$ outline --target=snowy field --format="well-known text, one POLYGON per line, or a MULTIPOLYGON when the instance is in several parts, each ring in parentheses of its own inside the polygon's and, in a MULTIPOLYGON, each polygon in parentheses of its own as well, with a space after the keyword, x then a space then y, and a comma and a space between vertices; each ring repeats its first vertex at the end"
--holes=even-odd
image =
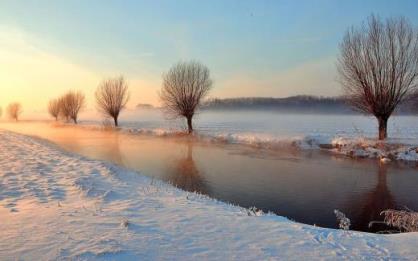
POLYGON ((230 260, 257 260, 280 259, 292 260, 311 259, 350 259, 354 260, 385 259, 405 259, 415 260, 418 255, 417 243, 418 233, 390 235, 380 235, 320 228, 296 223, 275 215, 266 215, 216 201, 196 194, 188 193, 138 174, 101 161, 91 160, 64 152, 44 141, 0 130, 0 260, 60 260, 65 259, 88 260, 170 260, 174 259, 187 260, 205 259, 230 260))

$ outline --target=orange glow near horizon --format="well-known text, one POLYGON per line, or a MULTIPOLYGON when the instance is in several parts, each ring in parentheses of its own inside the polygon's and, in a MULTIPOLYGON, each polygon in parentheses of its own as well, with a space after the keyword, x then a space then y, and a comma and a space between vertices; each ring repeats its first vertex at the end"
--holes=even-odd
MULTIPOLYGON (((45 111, 48 101, 52 98, 58 97, 68 90, 80 90, 85 93, 87 100, 87 108, 94 109, 94 91, 102 79, 110 76, 84 68, 65 59, 45 52, 36 48, 25 40, 23 36, 16 32, 3 32, 0 33, 0 107, 6 108, 9 103, 14 102, 18 102, 22 104, 24 111, 45 111)), ((126 77, 130 85, 131 98, 128 107, 132 107, 139 103, 149 103, 155 105, 159 104, 157 92, 159 85, 158 80, 146 80, 132 79, 127 76, 126 77)))

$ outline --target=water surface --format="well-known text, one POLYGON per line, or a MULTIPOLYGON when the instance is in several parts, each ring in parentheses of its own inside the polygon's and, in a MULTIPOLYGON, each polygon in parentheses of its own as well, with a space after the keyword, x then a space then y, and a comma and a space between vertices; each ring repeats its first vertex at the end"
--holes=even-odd
POLYGON ((65 149, 91 158, 110 161, 128 168, 136 170, 146 175, 170 182, 185 190, 199 192, 220 200, 246 207, 254 206, 265 211, 270 211, 300 222, 333 228, 338 227, 333 210, 338 209, 346 214, 352 221, 352 228, 356 230, 369 231, 381 230, 381 227, 368 228, 369 221, 381 220, 380 213, 383 209, 408 207, 417 210, 418 206, 416 195, 418 188, 418 167, 410 164, 394 163, 382 165, 374 160, 355 160, 329 154, 319 150, 303 151, 292 149, 276 151, 263 150, 240 145, 206 143, 187 138, 157 137, 112 131, 103 131, 37 122, 1 123, 0 127, 21 133, 37 136, 53 142, 65 149))

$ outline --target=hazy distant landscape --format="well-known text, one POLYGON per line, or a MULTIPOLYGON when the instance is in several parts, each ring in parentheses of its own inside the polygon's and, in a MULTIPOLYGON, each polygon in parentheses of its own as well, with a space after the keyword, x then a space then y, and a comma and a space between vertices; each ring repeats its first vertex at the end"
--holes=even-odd
MULTIPOLYGON (((217 98, 211 99, 203 103, 202 108, 204 110, 262 110, 283 112, 296 113, 307 113, 330 114, 361 114, 350 106, 345 98, 341 97, 323 97, 304 95, 300 95, 298 96, 294 96, 282 98, 262 97, 229 98, 217 98)), ((418 113, 418 108, 415 101, 408 101, 398 107, 396 113, 404 115, 414 115, 418 113)))

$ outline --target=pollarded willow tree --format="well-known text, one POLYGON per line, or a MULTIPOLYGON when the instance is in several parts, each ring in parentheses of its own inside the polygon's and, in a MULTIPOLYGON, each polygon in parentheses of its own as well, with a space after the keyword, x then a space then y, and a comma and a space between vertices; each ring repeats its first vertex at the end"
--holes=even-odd
POLYGON ((20 116, 23 111, 22 112, 22 107, 20 103, 15 102, 10 104, 9 104, 7 108, 7 113, 10 119, 12 119, 16 121, 18 121, 19 116, 20 116))
POLYGON ((208 94, 212 86, 212 81, 210 78, 210 73, 208 68, 200 63, 198 62, 192 61, 190 62, 180 62, 171 67, 171 68, 167 73, 163 75, 163 85, 160 93, 160 97, 166 113, 170 116, 177 117, 186 117, 188 129, 189 134, 193 132, 192 120, 201 102, 208 94))
POLYGON ((120 113, 125 107, 129 99, 128 85, 126 81, 123 76, 119 76, 121 77, 107 79, 101 82, 95 93, 96 98, 97 106, 100 112, 106 116, 113 118, 115 126, 118 126, 118 118, 120 113))
POLYGON ((60 100, 58 99, 53 99, 49 101, 48 106, 48 111, 51 116, 54 117, 57 122, 60 114, 60 100))
POLYGON ((59 99, 59 102, 60 112, 65 119, 67 120, 71 119, 76 124, 77 124, 78 116, 79 112, 84 108, 85 104, 85 97, 83 93, 79 91, 77 92, 73 91, 69 91, 63 96, 59 99))
POLYGON ((384 21, 373 15, 360 27, 352 28, 347 31, 340 47, 340 56, 338 62, 338 70, 341 82, 348 100, 354 108, 364 113, 373 115, 377 118, 379 127, 379 141, 387 138, 387 121, 398 105, 404 101, 417 90, 418 82, 418 33, 405 18, 391 18, 384 21))

